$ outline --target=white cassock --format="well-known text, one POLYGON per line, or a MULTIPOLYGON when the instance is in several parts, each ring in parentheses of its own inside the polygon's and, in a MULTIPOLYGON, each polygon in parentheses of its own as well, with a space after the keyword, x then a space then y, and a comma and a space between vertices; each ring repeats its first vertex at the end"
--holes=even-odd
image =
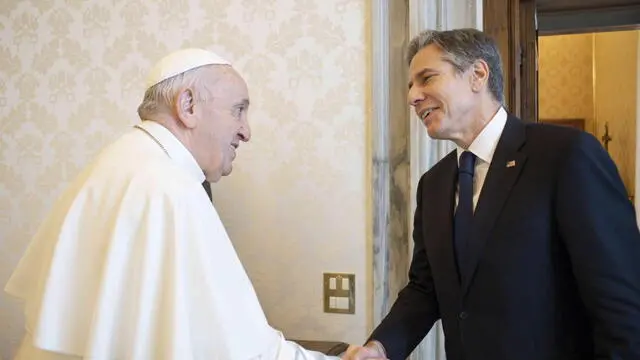
POLYGON ((250 281, 215 210, 202 187, 204 175, 191 154, 168 130, 154 122, 144 120, 140 126, 148 132, 135 128, 108 147, 84 170, 57 202, 32 241, 6 287, 8 293, 24 301, 27 332, 15 358, 21 360, 161 360, 338 359, 307 350, 283 338, 282 334, 269 325, 250 281))

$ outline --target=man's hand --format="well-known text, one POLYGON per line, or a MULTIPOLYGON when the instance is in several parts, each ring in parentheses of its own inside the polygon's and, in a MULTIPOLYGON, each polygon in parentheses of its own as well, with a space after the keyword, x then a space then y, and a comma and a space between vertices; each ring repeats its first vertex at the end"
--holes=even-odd
POLYGON ((375 341, 371 341, 364 346, 350 345, 345 353, 341 359, 344 360, 387 360, 386 355, 383 348, 381 344, 375 341))

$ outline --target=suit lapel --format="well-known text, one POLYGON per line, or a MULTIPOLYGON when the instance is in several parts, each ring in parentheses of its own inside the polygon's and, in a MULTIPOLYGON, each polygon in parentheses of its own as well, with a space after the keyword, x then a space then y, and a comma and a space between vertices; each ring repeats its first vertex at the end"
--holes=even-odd
POLYGON ((468 258, 468 273, 462 275, 463 295, 466 293, 475 273, 479 261, 494 225, 513 186, 522 170, 526 160, 526 155, 519 151, 525 140, 525 126, 516 118, 509 115, 504 129, 497 146, 475 210, 473 225, 467 254, 468 258))
POLYGON ((457 276, 457 268, 454 257, 453 242, 453 219, 455 195, 455 188, 457 176, 457 153, 453 151, 443 159, 439 165, 440 169, 433 169, 439 172, 432 177, 432 181, 427 184, 429 190, 424 192, 423 205, 423 219, 425 226, 424 230, 426 234, 425 238, 428 239, 427 247, 432 269, 438 269, 439 274, 446 274, 454 292, 459 299, 460 289, 460 283, 457 276))

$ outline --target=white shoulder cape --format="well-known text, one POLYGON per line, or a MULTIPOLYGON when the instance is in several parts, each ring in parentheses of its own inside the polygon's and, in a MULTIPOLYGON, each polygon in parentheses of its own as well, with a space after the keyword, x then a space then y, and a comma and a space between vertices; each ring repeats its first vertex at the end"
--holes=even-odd
MULTIPOLYGON (((201 179, 185 169, 185 163, 171 159, 142 132, 136 129, 107 148, 72 184, 55 205, 33 239, 6 287, 7 292, 24 301, 28 337, 34 342, 26 345, 52 352, 94 360, 176 360, 325 359, 324 355, 303 349, 294 343, 285 341, 280 332, 269 326, 253 288, 218 216, 200 183, 201 179)), ((172 156, 184 151, 164 131, 146 124, 161 140, 172 156)))

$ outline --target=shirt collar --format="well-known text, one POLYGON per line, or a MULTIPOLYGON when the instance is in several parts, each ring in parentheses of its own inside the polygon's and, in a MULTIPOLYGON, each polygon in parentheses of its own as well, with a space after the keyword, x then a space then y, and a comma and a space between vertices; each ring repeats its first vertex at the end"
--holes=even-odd
MULTIPOLYGON (((475 139, 473 141, 467 150, 473 153, 479 159, 489 164, 491 163, 494 153, 498 143, 507 120, 507 115, 506 110, 501 106, 494 116, 475 139)), ((457 154, 458 160, 465 149, 457 145, 457 154)))
POLYGON ((147 120, 143 120, 138 126, 149 132, 164 148, 168 154, 171 160, 175 162, 183 169, 195 177, 201 184, 205 179, 205 175, 193 156, 185 146, 164 126, 154 121, 147 120))

